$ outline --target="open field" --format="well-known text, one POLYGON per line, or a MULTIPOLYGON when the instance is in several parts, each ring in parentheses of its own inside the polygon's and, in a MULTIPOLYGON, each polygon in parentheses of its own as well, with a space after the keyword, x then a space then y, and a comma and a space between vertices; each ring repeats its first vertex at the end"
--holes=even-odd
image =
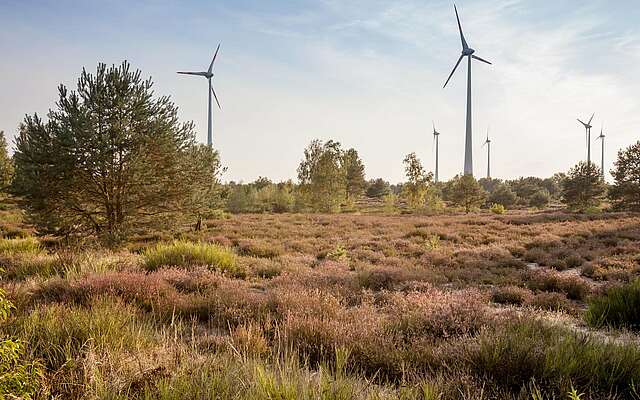
POLYGON ((638 398, 640 378, 640 337, 632 331, 601 326, 587 305, 611 288, 633 281, 640 273, 640 216, 636 214, 579 215, 560 212, 511 212, 501 216, 488 213, 428 216, 253 214, 205 221, 202 232, 154 232, 137 235, 121 249, 109 250, 90 243, 68 247, 49 239, 36 240, 15 209, 5 206, 0 215, 0 265, 4 270, 2 285, 16 308, 3 331, 23 341, 28 356, 44 366, 46 389, 60 398, 261 399, 457 399, 566 398, 573 387, 586 398, 638 398))

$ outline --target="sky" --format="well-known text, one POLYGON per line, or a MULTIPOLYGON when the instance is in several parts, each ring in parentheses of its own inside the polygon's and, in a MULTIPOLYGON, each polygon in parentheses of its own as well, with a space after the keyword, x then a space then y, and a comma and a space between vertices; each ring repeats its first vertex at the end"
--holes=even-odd
MULTIPOLYGON (((436 0, 219 0, 215 1, 121 0, 86 1, 56 0, 0 0, 0 128, 12 139, 25 114, 44 114, 56 105, 58 84, 74 87, 83 67, 94 71, 97 63, 118 64, 125 60, 154 80, 157 95, 169 95, 180 108, 180 119, 195 122, 199 141, 207 142, 207 84, 204 78, 176 75, 177 70, 206 70, 218 43, 223 43, 214 71, 214 83, 223 108, 214 112, 213 142, 228 170, 222 179, 249 182, 263 175, 277 181, 294 178, 305 148, 313 139, 337 140, 346 148, 356 148, 365 164, 367 177, 399 182, 404 179, 402 160, 407 153, 415 152, 429 171, 435 169, 432 120, 440 133, 440 179, 448 179, 463 170, 466 97, 466 65, 461 65, 446 89, 441 88, 459 56, 461 48, 452 2, 436 0)), ((507 179, 523 176, 551 176, 586 158, 585 131, 575 118, 589 118, 595 111, 593 140, 604 123, 606 171, 611 169, 618 150, 640 140, 640 82, 637 78, 640 60, 640 8, 636 0, 459 0, 457 4, 468 44, 494 65, 473 63, 474 168, 477 178, 486 175, 486 148, 481 147, 488 129, 492 142, 492 176, 507 179)), ((600 161, 600 141, 592 141, 592 159, 600 161)))

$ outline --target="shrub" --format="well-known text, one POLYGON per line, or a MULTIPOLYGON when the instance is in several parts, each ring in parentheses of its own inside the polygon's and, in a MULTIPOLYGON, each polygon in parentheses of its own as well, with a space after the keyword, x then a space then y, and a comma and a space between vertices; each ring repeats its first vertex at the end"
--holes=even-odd
POLYGON ((534 207, 540 209, 544 208, 549 204, 550 200, 550 196, 547 190, 539 190, 532 195, 529 200, 529 206, 534 207))
POLYGON ((338 244, 334 249, 327 253, 326 258, 330 260, 337 261, 345 262, 349 260, 348 253, 347 249, 340 244, 338 244))
POLYGON ((532 294, 529 290, 517 287, 511 286, 507 286, 509 287, 498 288, 493 292, 492 299, 493 303, 512 305, 523 305, 528 299, 532 297, 532 294))
POLYGON ((640 330, 640 279, 623 286, 611 288, 603 295, 592 298, 589 303, 589 307, 585 317, 586 321, 592 326, 598 327, 604 325, 618 328, 625 327, 634 330, 640 330))
POLYGON ((238 243, 238 250, 241 255, 250 256, 261 258, 276 258, 284 253, 284 249, 281 244, 277 244, 261 241, 243 240, 238 243))
POLYGON ((191 266, 204 265, 223 272, 228 272, 234 274, 242 274, 237 265, 236 256, 230 249, 213 244, 199 243, 195 243, 184 241, 175 241, 170 244, 159 244, 144 251, 143 255, 146 269, 150 271, 154 271, 161 267, 166 266, 190 267, 191 266))
POLYGON ((500 215, 504 214, 506 212, 506 208, 502 205, 503 204, 493 203, 490 208, 490 211, 495 214, 500 215))
POLYGON ((527 302, 527 305, 536 308, 543 310, 554 311, 571 311, 573 308, 571 304, 565 295, 560 293, 554 293, 542 292, 534 296, 531 300, 527 302))

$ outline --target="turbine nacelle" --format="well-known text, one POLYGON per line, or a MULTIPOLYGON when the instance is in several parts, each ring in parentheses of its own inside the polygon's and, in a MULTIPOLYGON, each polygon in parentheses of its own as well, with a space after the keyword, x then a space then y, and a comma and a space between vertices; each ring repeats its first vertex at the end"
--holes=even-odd
POLYGON ((470 56, 474 54, 475 52, 475 50, 469 47, 462 49, 462 55, 465 56, 470 56))

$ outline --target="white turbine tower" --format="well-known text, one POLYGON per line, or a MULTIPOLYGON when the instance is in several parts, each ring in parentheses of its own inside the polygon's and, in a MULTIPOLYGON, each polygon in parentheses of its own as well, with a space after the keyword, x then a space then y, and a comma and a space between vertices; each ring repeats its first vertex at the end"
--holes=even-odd
POLYGON ((586 123, 579 119, 577 120, 585 127, 586 133, 587 155, 587 165, 590 165, 591 161, 591 130, 592 126, 591 124, 593 119, 595 115, 593 112, 592 116, 587 123, 586 123))
POLYGON ((435 122, 433 122, 433 132, 435 148, 435 182, 437 183, 439 180, 439 137, 440 133, 436 130, 435 126, 435 122))
POLYGON ((601 171, 602 179, 604 180, 605 175, 604 164, 604 152, 605 148, 604 143, 605 136, 603 133, 603 127, 601 127, 601 131, 600 135, 595 139, 597 140, 601 140, 601 171))
POLYGON ((483 144, 483 148, 486 144, 487 148, 487 178, 490 179, 491 177, 490 166, 491 146, 491 141, 489 138, 489 129, 487 129, 487 136, 485 141, 483 144))
POLYGON ((220 48, 220 44, 219 44, 214 54, 213 58, 207 71, 199 72, 176 72, 179 74, 193 75, 200 76, 207 78, 208 82, 208 127, 207 144, 212 147, 212 93, 214 97, 219 108, 221 109, 220 103, 218 100, 216 93, 212 84, 212 79, 214 75, 212 72, 214 64, 220 48))
POLYGON ((462 44, 462 52, 457 62, 443 87, 445 88, 464 57, 468 58, 467 94, 466 126, 465 149, 464 174, 467 175, 473 175, 473 161, 472 150, 473 146, 472 133, 472 114, 471 91, 472 59, 474 59, 491 65, 491 63, 475 55, 475 50, 469 47, 466 41, 462 30, 460 21, 456 6, 454 6, 462 44))

